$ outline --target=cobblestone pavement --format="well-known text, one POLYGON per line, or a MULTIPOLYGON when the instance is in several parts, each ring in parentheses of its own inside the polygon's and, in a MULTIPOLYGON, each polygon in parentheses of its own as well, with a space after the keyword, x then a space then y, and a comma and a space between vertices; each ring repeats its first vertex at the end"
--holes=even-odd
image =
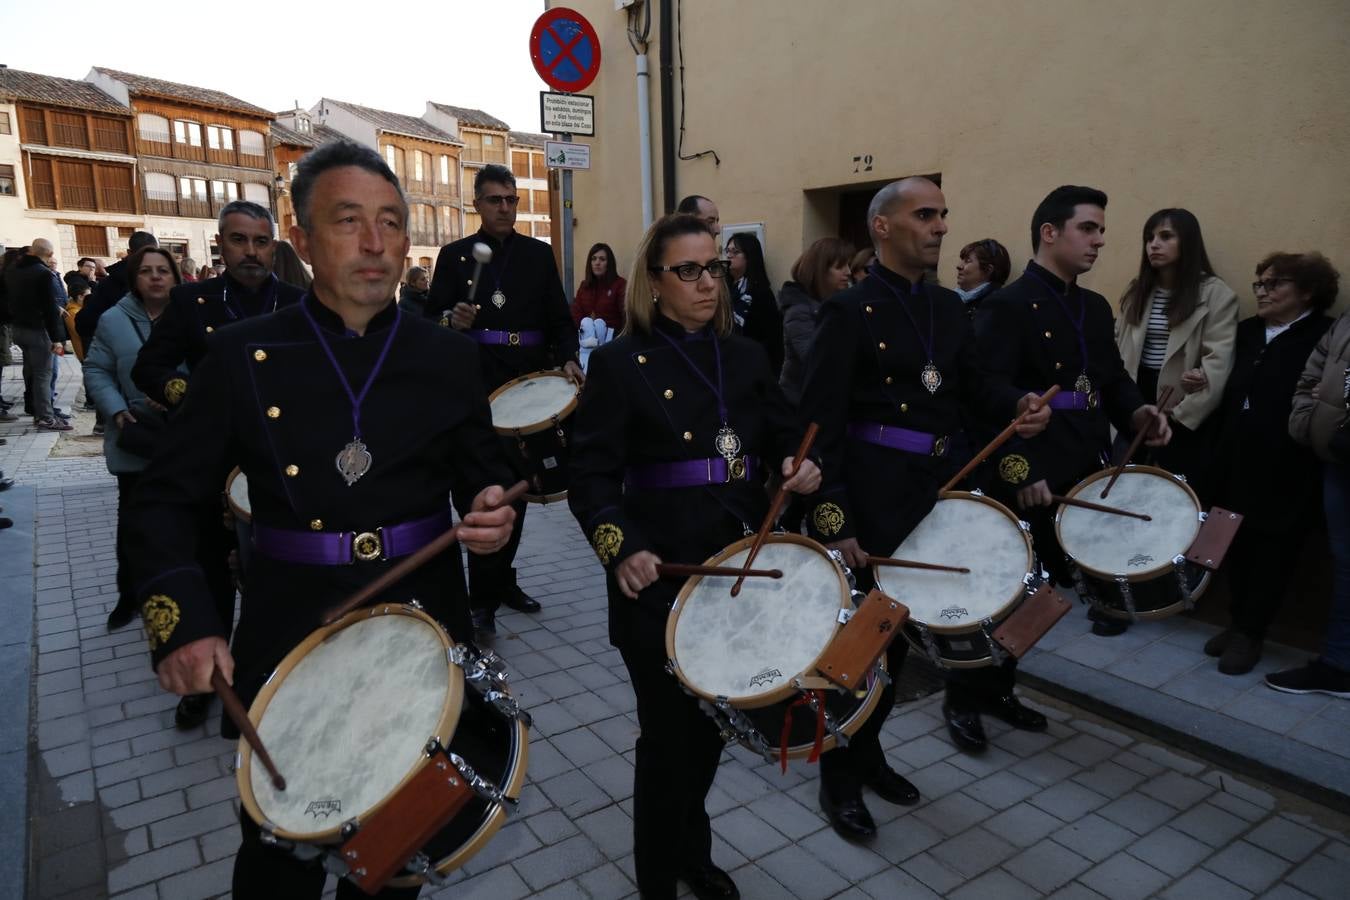
MULTIPOLYGON (((714 861, 731 871, 746 898, 1057 897, 1340 897, 1350 879, 1350 822, 1329 810, 1246 780, 1058 703, 1031 698, 1052 720, 1047 734, 1018 733, 988 721, 994 747, 981 757, 961 753, 949 742, 936 695, 899 706, 882 733, 892 763, 921 787, 924 802, 910 809, 868 801, 882 827, 876 843, 862 848, 837 839, 817 809, 815 767, 795 762, 786 774, 737 747, 728 750, 708 802, 715 828, 714 861)), ((181 733, 171 723, 175 699, 158 691, 139 630, 104 631, 104 619, 113 602, 115 490, 99 459, 46 459, 55 441, 8 425, 9 446, 0 448, 0 466, 37 488, 30 787, 30 898, 116 897, 184 900, 225 894, 238 841, 231 745, 203 728, 181 733)), ((540 615, 503 614, 494 647, 509 663, 514 693, 534 715, 528 782, 512 821, 435 896, 500 900, 527 896, 617 898, 634 895, 630 810, 635 704, 618 654, 606 642, 604 586, 592 555, 563 505, 531 510, 520 557, 521 584, 545 605, 540 615)))

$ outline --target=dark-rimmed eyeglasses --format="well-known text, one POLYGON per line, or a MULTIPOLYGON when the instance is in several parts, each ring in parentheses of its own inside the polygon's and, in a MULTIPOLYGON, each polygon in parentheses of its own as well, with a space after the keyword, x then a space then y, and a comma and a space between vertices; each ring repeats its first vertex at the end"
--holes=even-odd
POLYGON ((1254 293, 1259 294, 1272 292, 1282 283, 1291 283, 1295 280, 1290 277, 1277 277, 1269 279, 1254 281, 1251 286, 1254 293))
POLYGON ((655 273, 666 272, 674 272, 681 281, 690 282, 698 281, 705 271, 714 279, 726 278, 729 273, 729 265, 727 261, 718 259, 712 261, 705 265, 689 262, 674 265, 653 267, 651 271, 655 273))
POLYGON ((521 199, 518 195, 506 195, 492 194, 490 195, 484 195, 479 198, 480 201, 489 205, 516 207, 521 199))

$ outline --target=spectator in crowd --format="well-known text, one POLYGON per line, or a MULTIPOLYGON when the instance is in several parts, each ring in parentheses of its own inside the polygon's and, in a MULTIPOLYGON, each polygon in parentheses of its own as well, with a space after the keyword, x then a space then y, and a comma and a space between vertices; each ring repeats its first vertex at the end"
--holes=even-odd
POLYGON ((1167 446, 1150 448, 1144 460, 1186 477, 1194 489, 1209 493, 1203 477, 1210 460, 1212 415, 1219 407, 1232 366, 1239 305, 1235 292, 1213 273, 1197 218, 1186 209, 1175 208, 1156 211, 1144 224, 1139 272, 1123 294, 1116 323, 1116 338, 1126 370, 1134 377, 1146 401, 1155 403, 1165 387, 1173 389, 1171 412, 1173 439, 1167 446))
POLYGON ((211 277, 223 277, 227 268, 223 262, 217 262, 211 268, 211 277))
POLYGON ((97 263, 92 257, 81 257, 76 268, 66 273, 63 278, 68 294, 72 296, 77 286, 83 284, 92 290, 96 282, 95 275, 97 263))
POLYGON ((184 257, 179 266, 180 275, 182 282, 195 282, 197 269, 195 261, 190 257, 184 257))
POLYGON ((290 243, 284 240, 276 240, 274 246, 273 271, 281 281, 303 289, 308 290, 312 282, 312 277, 298 253, 290 243))
POLYGON ((425 317, 425 308, 429 293, 430 281, 427 270, 419 265, 409 268, 399 294, 399 305, 410 314, 420 318, 425 317))
POLYGON ((857 251, 850 262, 851 279, 853 284, 858 284, 867 276, 867 270, 876 259, 876 252, 874 247, 868 246, 857 251))
POLYGON ((1011 271, 1010 257, 1005 247, 995 239, 987 238, 966 245, 961 249, 957 269, 957 292, 973 319, 982 300, 1006 283, 1011 271))
MULTIPOLYGON (((25 256, 25 248, 6 248, 0 255, 0 368, 14 364, 12 349, 11 321, 4 275, 5 270, 25 256)), ((13 403, 0 396, 0 422, 16 421, 17 417, 10 412, 13 403)))
MULTIPOLYGON (((126 260, 123 258, 107 268, 105 277, 98 281, 93 295, 76 318, 76 327, 83 345, 87 347, 91 345, 98 318, 124 297, 129 288, 129 280, 126 270, 126 260)), ((153 234, 143 231, 136 231, 129 237, 127 256, 145 247, 159 245, 153 234)))
POLYGON ((118 479, 118 522, 116 538, 118 600, 110 617, 128 622, 137 610, 130 568, 125 558, 124 531, 127 510, 136 482, 151 456, 158 425, 163 423, 163 411, 148 400, 131 379, 132 366, 153 325, 168 304, 170 290, 181 281, 177 265, 168 251, 148 246, 128 256, 126 269, 131 273, 131 290, 100 319, 84 365, 85 390, 105 420, 104 449, 107 470, 118 479))
POLYGON ((783 365, 783 322, 766 269, 763 250, 758 240, 753 234, 743 232, 731 235, 726 244, 726 255, 729 267, 733 317, 737 330, 764 347, 769 357, 771 372, 780 373, 783 365))
POLYGON ((204 281, 209 279, 215 277, 215 271, 213 267, 209 265, 203 265, 198 271, 196 281, 204 281))
POLYGON ((614 254, 609 245, 598 242, 589 250, 586 274, 576 291, 572 307, 573 318, 578 327, 583 369, 588 359, 590 350, 604 343, 624 329, 624 303, 627 281, 619 275, 614 254))
POLYGON ((47 264, 54 251, 49 241, 40 238, 33 241, 26 255, 6 267, 4 274, 7 304, 13 341, 23 352, 23 375, 29 413, 33 415, 37 429, 43 431, 71 431, 71 425, 54 415, 51 388, 52 360, 61 347, 62 331, 57 303, 56 280, 47 264))
POLYGON ((1266 684, 1275 690, 1291 693, 1322 693, 1350 699, 1350 410, 1350 309, 1338 318, 1314 349, 1295 388, 1289 427, 1292 439, 1311 448, 1322 462, 1323 504, 1332 559, 1332 599, 1322 653, 1304 666, 1266 675, 1266 684))
POLYGON ((1245 516, 1225 559, 1229 585, 1231 625, 1205 643, 1205 654, 1219 657, 1218 671, 1231 675, 1247 674, 1260 660, 1266 631, 1277 612, 1316 512, 1321 474, 1314 451, 1295 442, 1289 427, 1295 391, 1310 355, 1332 322, 1325 314, 1338 294, 1339 274, 1320 253, 1274 253, 1256 266, 1257 313, 1238 324, 1233 367, 1223 393, 1217 454, 1211 465, 1219 479, 1214 501, 1245 516))
POLYGON ((821 303, 849 286, 853 247, 841 238, 827 237, 814 241, 793 265, 790 280, 783 284, 778 299, 783 325, 783 363, 781 368, 780 385, 794 406, 800 402, 809 350, 816 331, 818 310, 821 303))
POLYGON ((700 195, 688 195, 681 200, 676 209, 677 213, 692 215, 704 222, 709 228, 715 239, 720 239, 721 232, 720 215, 719 209, 711 199, 700 195))

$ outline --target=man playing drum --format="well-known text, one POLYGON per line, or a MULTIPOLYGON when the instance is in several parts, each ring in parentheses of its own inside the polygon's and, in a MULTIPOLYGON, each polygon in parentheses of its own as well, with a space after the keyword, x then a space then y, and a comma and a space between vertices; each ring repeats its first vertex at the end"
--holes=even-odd
MULTIPOLYGON (((1028 407, 1035 409, 1020 428, 1028 437, 1044 428, 1050 412, 1036 404, 1036 395, 1005 385, 991 386, 979 371, 970 319, 957 295, 923 279, 938 263, 947 212, 943 191, 926 178, 910 178, 882 187, 868 208, 869 226, 879 257, 862 282, 824 303, 802 398, 802 415, 821 424, 819 444, 826 479, 807 516, 810 535, 841 552, 865 591, 871 580, 866 556, 890 554, 935 505, 938 487, 960 466, 963 418, 972 414, 1007 420, 1028 407)), ((894 704, 894 686, 884 692, 877 709, 846 746, 823 755, 820 802, 836 831, 850 840, 874 837, 876 826, 861 797, 864 784, 892 803, 913 804, 920 798, 917 789, 886 764, 878 733, 894 704)), ((897 679, 908 647, 902 638, 892 643, 887 656, 891 678, 897 679)))
MULTIPOLYGON (((546 243, 515 231, 519 199, 514 174, 502 165, 487 165, 474 177, 474 203, 482 222, 479 232, 441 248, 424 313, 440 324, 462 331, 480 345, 482 379, 489 392, 522 375, 558 366, 579 384, 585 379, 578 361, 579 341, 550 246, 546 243), (484 243, 492 250, 492 259, 482 266, 476 286, 474 246, 484 243)), ((511 540, 500 553, 469 559, 469 585, 475 629, 481 633, 495 633, 495 613, 500 604, 528 613, 538 612, 541 606, 517 585, 513 562, 519 544, 525 513, 524 500, 516 503, 516 521, 511 540)), ((520 473, 526 475, 526 464, 510 451, 520 473)))
MULTIPOLYGON (((281 659, 315 629, 328 608, 437 537, 451 525, 450 497, 464 514, 459 540, 475 555, 498 551, 508 541, 514 514, 509 508, 493 509, 510 474, 490 419, 475 346, 464 337, 401 314, 393 298, 409 243, 406 203, 393 173, 373 150, 343 140, 315 149, 300 162, 292 188, 298 223, 290 238, 315 271, 312 291, 298 304, 239 324, 219 335, 193 375, 192 391, 163 433, 161 451, 144 474, 132 512, 131 552, 146 631, 161 686, 179 695, 206 691, 217 667, 248 705, 281 659), (195 509, 216 497, 236 462, 248 479, 257 554, 231 649, 196 557, 195 509), (416 412, 423 391, 438 397, 438 403, 416 412)), ((242 817, 243 841, 236 859, 233 886, 235 897, 320 897, 325 870, 261 842, 253 820, 242 817)), ((377 599, 382 602, 417 600, 461 642, 471 631, 458 547, 451 547, 377 599)), ((365 896, 345 880, 338 886, 338 897, 365 896)), ((380 897, 415 896, 416 889, 380 893, 380 897)))
MULTIPOLYGON (((1046 390, 1055 383, 1063 389, 1049 401, 1056 414, 1044 434, 1033 441, 1012 440, 993 456, 989 486, 993 494, 1011 506, 1014 500, 1031 526, 1035 549, 1055 584, 1071 585, 1066 559, 1054 533, 1052 494, 1065 494, 1085 476, 1101 468, 1108 457, 1112 425, 1126 435, 1150 428, 1149 446, 1161 446, 1170 439, 1170 427, 1155 405, 1147 405, 1123 364, 1114 339, 1112 310, 1104 297, 1077 284, 1077 278, 1091 270, 1104 243, 1106 194, 1090 187, 1062 186, 1051 192, 1036 209, 1031 224, 1033 257, 1021 277, 988 298, 977 315, 976 327, 980 356, 1000 388, 1046 390)), ((971 750, 985 745, 978 709, 1011 695, 1012 668, 991 668, 967 680, 960 692, 950 692, 948 723, 957 742, 971 750)), ((1095 633, 1112 633, 1109 620, 1095 623, 1095 633)), ((988 419, 991 429, 1003 423, 988 419)))
MULTIPOLYGON (((637 885, 643 899, 674 900, 679 878, 700 898, 739 897, 733 881, 711 863, 711 823, 704 805, 724 746, 718 726, 666 668, 666 631, 669 612, 682 582, 658 575, 659 563, 699 564, 758 527, 766 512, 765 478, 772 472, 789 473, 804 430, 781 390, 762 347, 733 333, 725 268, 708 225, 691 215, 673 215, 655 222, 639 248, 626 295, 626 333, 595 351, 574 426, 570 507, 607 572, 610 640, 620 650, 636 695, 640 733, 635 751, 634 824, 637 885)), ((807 458, 785 487, 807 494, 819 484, 819 468, 807 458)), ((729 605, 734 578, 720 578, 729 605)))

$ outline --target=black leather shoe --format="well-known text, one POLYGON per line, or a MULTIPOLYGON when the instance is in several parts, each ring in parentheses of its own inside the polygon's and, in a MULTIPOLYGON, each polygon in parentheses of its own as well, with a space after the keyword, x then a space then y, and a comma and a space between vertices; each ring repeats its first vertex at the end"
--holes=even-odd
POLYGON ((951 738, 958 747, 969 752, 983 752, 987 746, 987 740, 978 711, 966 711, 954 709, 950 704, 943 703, 943 713, 951 738))
POLYGON ((677 876, 690 887, 692 893, 700 900, 738 900, 740 894, 736 886, 728 874, 711 863, 711 862, 686 866, 677 876))
POLYGON ((136 610, 134 606, 124 608, 118 604, 109 614, 106 625, 108 631, 115 631, 129 624, 136 615, 136 610))
POLYGON ((526 594, 517 586, 513 586, 503 600, 503 604, 512 609, 525 613, 535 613, 541 610, 541 605, 526 594))
POLYGON ((918 803, 920 796, 918 789, 910 782, 883 762, 881 769, 865 784, 884 800, 893 804, 909 806, 918 803))
POLYGON ((190 730, 203 724, 207 717, 213 694, 196 694, 184 696, 180 701, 175 712, 175 726, 182 730, 190 730))
POLYGON ((1093 634, 1100 636, 1117 636, 1128 630, 1130 624, 1128 620, 1117 618, 1100 611, 1095 607, 1089 607, 1088 617, 1093 623, 1091 630, 1093 634))
POLYGON ((869 841, 876 836, 876 825, 859 794, 840 802, 834 802, 822 783, 819 795, 820 804, 836 833, 847 840, 856 841, 869 841))
POLYGON ((1002 720, 1017 729, 1038 732, 1045 731, 1048 723, 1046 717, 1040 713, 1021 704, 1019 700, 1014 694, 1010 693, 1002 696, 985 700, 983 704, 984 711, 1002 720))
POLYGON ((472 622, 475 635, 480 637, 489 636, 493 636, 497 633, 496 631, 494 614, 490 611, 484 610, 473 610, 471 613, 472 622))

